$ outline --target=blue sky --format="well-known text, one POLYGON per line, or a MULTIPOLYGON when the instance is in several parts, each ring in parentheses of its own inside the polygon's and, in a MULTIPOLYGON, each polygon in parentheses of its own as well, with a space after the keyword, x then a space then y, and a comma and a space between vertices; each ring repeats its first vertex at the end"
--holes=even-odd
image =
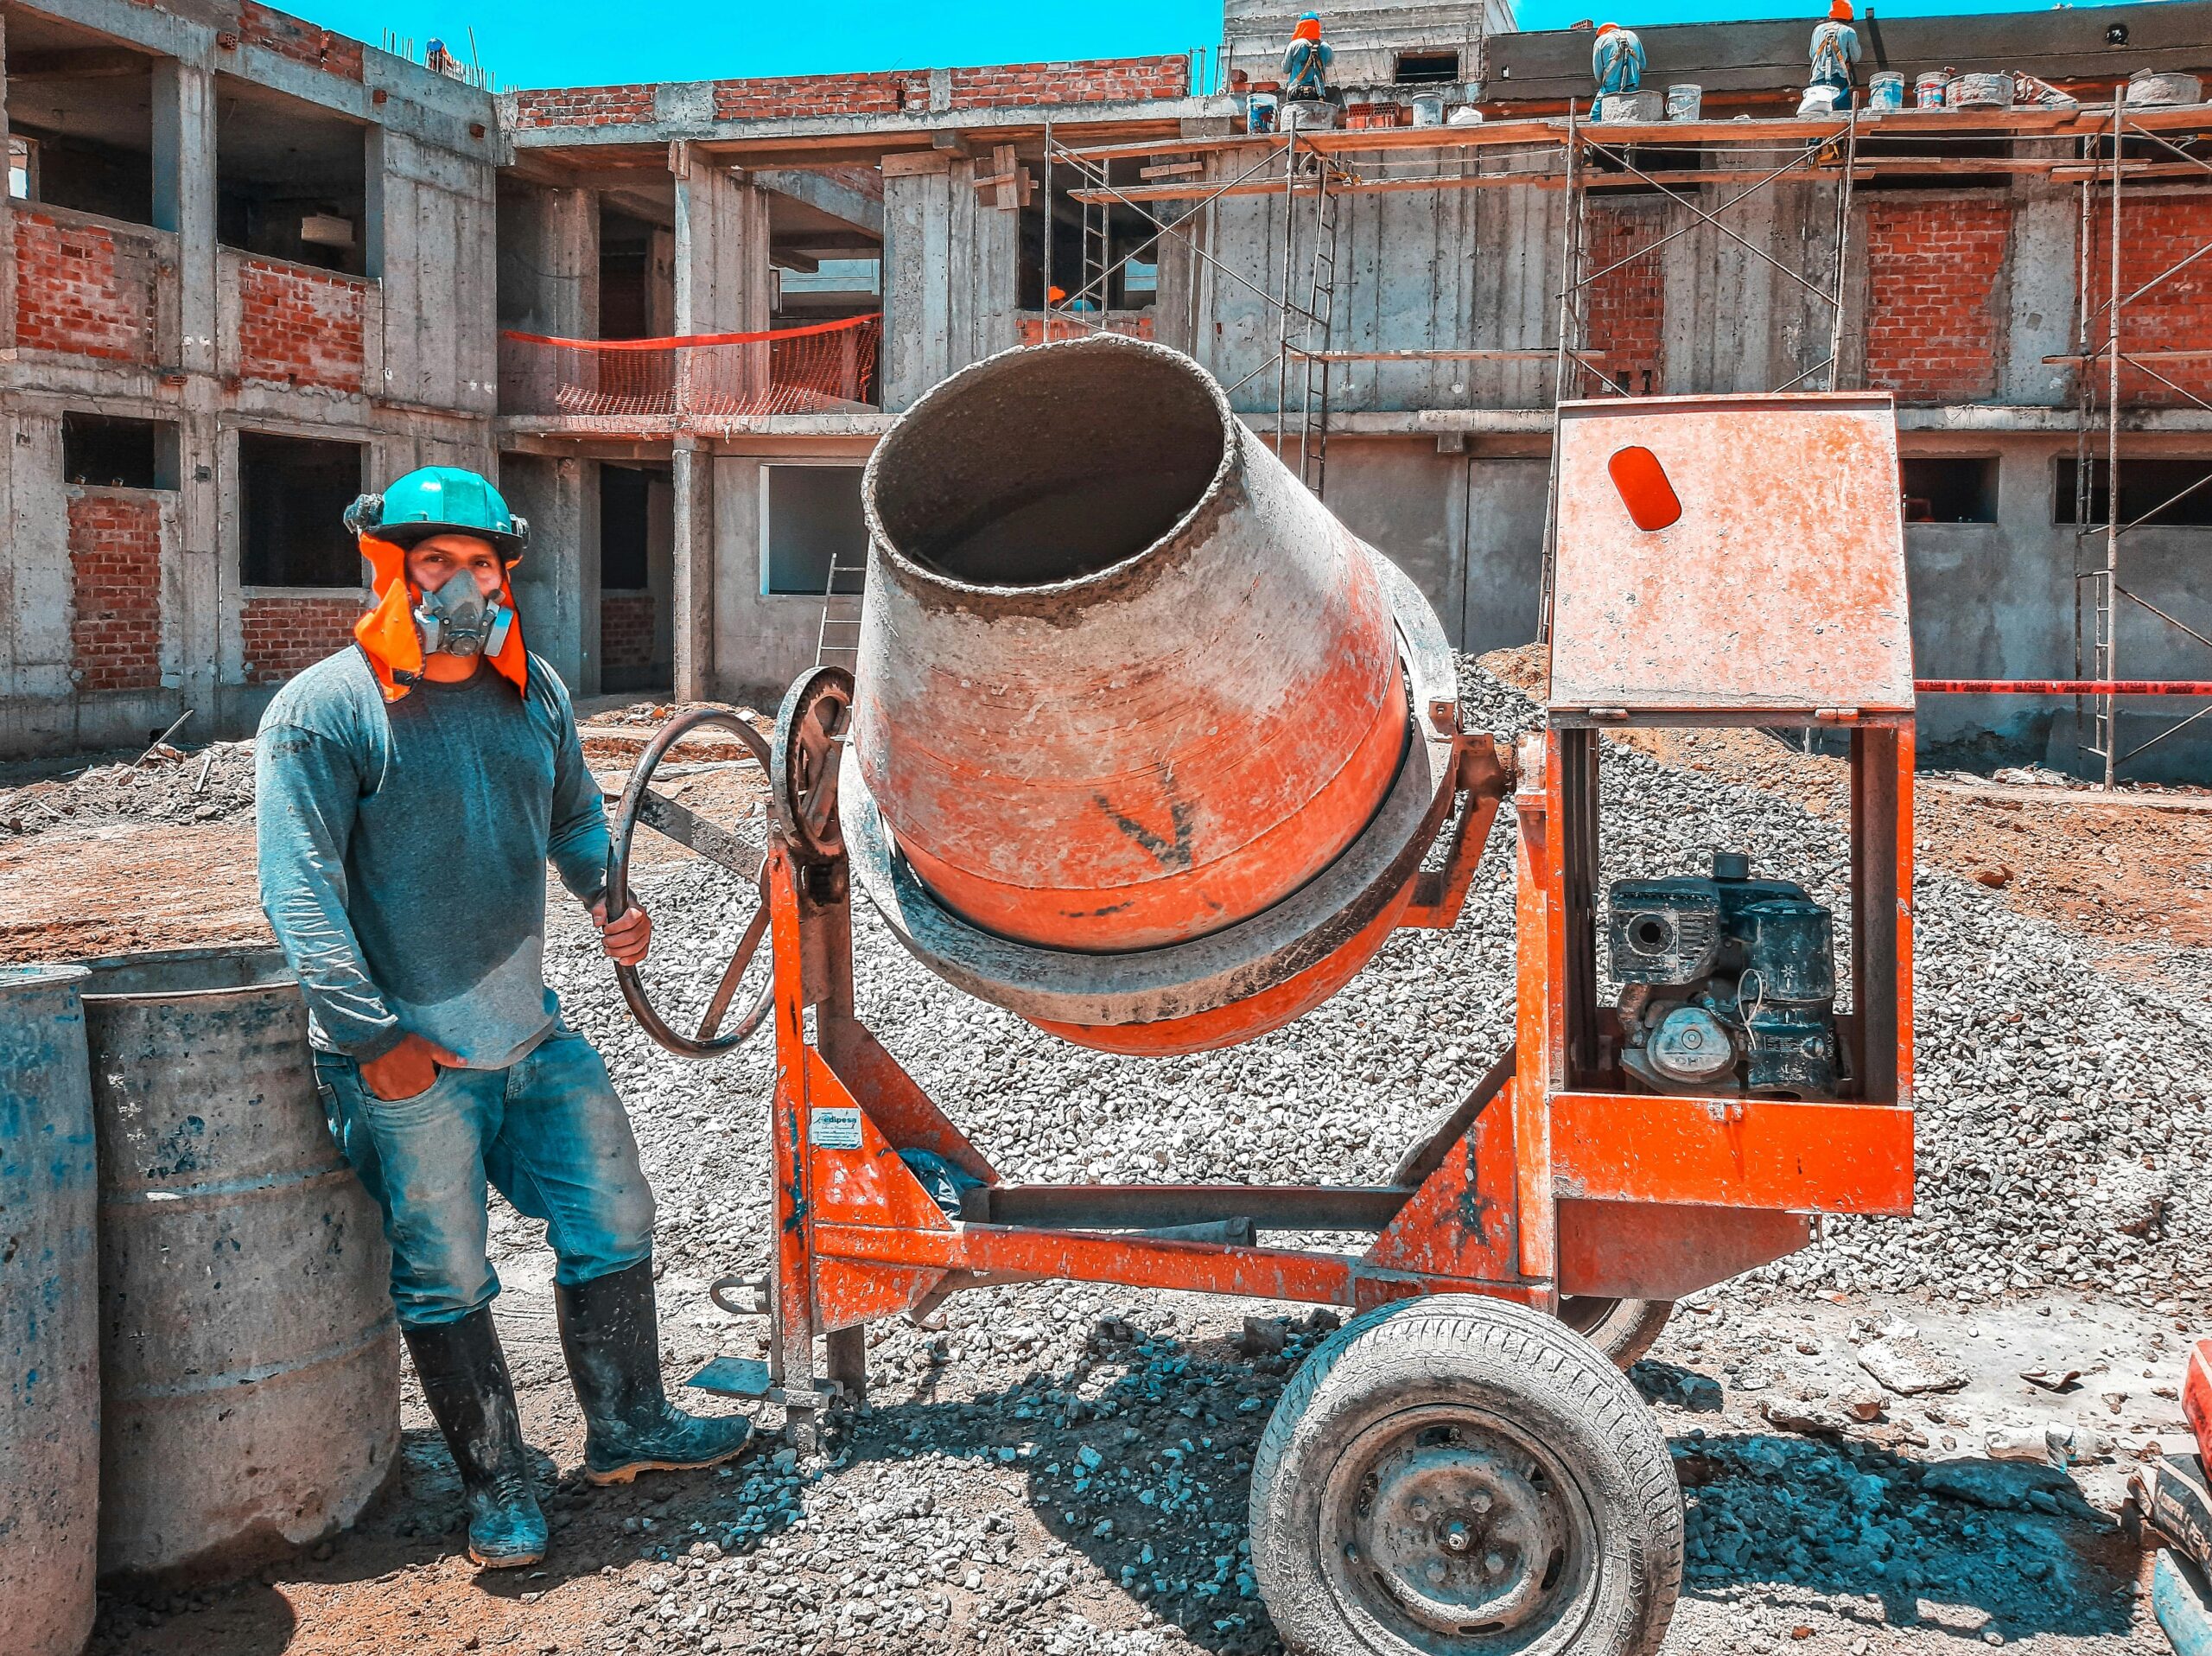
MULTIPOLYGON (((465 60, 472 27, 480 59, 503 87, 818 73, 1179 52, 1218 41, 1220 0, 1127 0, 1115 6, 1010 4, 1002 0, 828 0, 737 7, 723 0, 655 0, 634 11, 599 0, 476 0, 466 7, 413 0, 277 0, 325 27, 380 45, 387 30, 413 40, 417 56, 429 38, 440 35, 465 60)), ((1825 12, 1824 0, 1669 0, 1648 11, 1613 0, 1620 22, 1643 24, 1825 12)), ((1876 15, 1895 16, 2031 9, 2033 0, 1877 0, 1876 15)), ((1596 0, 1518 0, 1522 28, 1557 28, 1589 15, 1596 0)))

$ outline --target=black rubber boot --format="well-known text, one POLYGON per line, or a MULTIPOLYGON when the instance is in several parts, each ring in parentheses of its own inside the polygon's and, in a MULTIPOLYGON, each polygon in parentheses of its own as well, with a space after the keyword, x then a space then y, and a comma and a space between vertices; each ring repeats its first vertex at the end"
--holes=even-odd
POLYGON ((454 1322, 404 1329, 424 1394, 461 1474, 467 1516, 467 1545, 471 1559, 486 1569, 510 1568, 539 1563, 547 1551, 548 1530, 532 1487, 512 1384, 491 1314, 481 1309, 454 1322))
POLYGON ((648 1260, 580 1284, 556 1288, 559 1330, 570 1375, 588 1425, 586 1475, 594 1485, 631 1481, 640 1471, 697 1469, 729 1461, 745 1450, 752 1434, 751 1422, 742 1417, 696 1417, 677 1410, 667 1400, 660 1373, 652 1262, 648 1260))

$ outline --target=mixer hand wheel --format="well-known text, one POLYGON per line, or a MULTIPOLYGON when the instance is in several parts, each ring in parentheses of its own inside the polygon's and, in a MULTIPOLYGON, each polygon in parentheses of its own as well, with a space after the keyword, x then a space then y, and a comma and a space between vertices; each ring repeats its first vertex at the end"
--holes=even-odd
MULTIPOLYGON (((843 852, 836 804, 837 771, 851 694, 851 676, 838 668, 816 668, 796 682, 783 703, 772 742, 732 710, 702 709, 681 715, 664 728, 639 756, 618 807, 607 873, 607 914, 611 922, 631 907, 627 872, 632 837, 645 807, 653 778, 665 755, 690 735, 710 728, 734 736, 759 768, 770 790, 769 825, 796 860, 812 866, 833 861, 843 852)), ((725 1033, 721 1027, 766 934, 770 915, 764 858, 755 907, 692 1036, 677 1034, 653 1005, 636 968, 617 965, 616 976, 626 1002, 640 1026, 660 1045, 683 1056, 709 1057, 733 1049, 765 1023, 772 1002, 773 974, 763 974, 760 988, 734 1026, 725 1033)))

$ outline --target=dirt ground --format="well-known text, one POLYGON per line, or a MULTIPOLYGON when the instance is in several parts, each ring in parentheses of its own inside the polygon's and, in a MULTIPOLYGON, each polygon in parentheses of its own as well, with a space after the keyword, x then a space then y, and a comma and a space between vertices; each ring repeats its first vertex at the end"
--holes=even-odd
MULTIPOLYGON (((229 1587, 105 1598, 95 1656, 365 1656, 390 1650, 556 1653, 752 1650, 809 1656, 973 1650, 992 1656, 1274 1651, 1271 1631, 1236 1570, 1250 1453, 1285 1378, 1322 1333, 1297 1309, 1160 1295, 961 1300, 947 1334, 898 1334, 867 1411, 842 1422, 823 1459, 799 1464, 771 1441, 734 1470, 594 1490, 581 1481, 582 1430, 560 1365, 546 1253, 497 1249, 505 1290, 496 1305, 556 1542, 543 1568, 480 1575, 459 1551, 460 1500, 448 1461, 410 1386, 403 1455, 384 1494, 355 1531, 229 1587), (966 1331, 1062 1311, 1094 1331, 1071 1366, 966 1331), (1145 1490, 1078 1500, 1080 1449, 1126 1463, 1145 1490), (1220 1475, 1177 1486, 1159 1457, 1179 1443, 1220 1475), (1245 1315, 1280 1320, 1281 1351, 1254 1357, 1245 1315), (947 1543, 927 1554, 900 1539, 893 1510, 947 1543), (1214 1581, 1173 1577, 1173 1561, 1218 1554, 1214 1581)), ((1996 1308, 1759 1290, 1705 1296, 1679 1315, 1636 1377, 1672 1441, 1688 1506, 1691 1564, 1669 1651, 1906 1656, 2020 1642, 2044 1656, 2163 1649, 2142 1610, 2144 1559, 2112 1519, 2127 1468, 2183 1432, 2164 1374, 2181 1321, 2062 1296, 1996 1308), (1897 1309, 1974 1370, 1967 1387, 1789 1444, 1800 1461, 1778 1477, 1769 1410, 1849 1385, 1854 1340, 1897 1309), (1915 1452, 2052 1427, 2113 1440, 2063 1500, 2033 1468, 1998 1494, 1932 1490, 1915 1452), (2083 1378, 2056 1393, 2021 1377, 2060 1347, 2083 1378)), ((2168 977, 2192 950, 2212 952, 2212 809, 2181 795, 2116 796, 1923 777, 1918 793, 1918 853, 2091 939, 2115 971, 2168 977)), ((251 818, 202 823, 55 823, 0 843, 0 959, 22 961, 267 938, 255 895, 251 818)), ((1637 733, 1624 737, 1665 761, 1753 784, 1831 818, 1845 809, 1844 765, 1753 732, 1637 733)), ((722 741, 677 755, 662 791, 722 823, 758 813, 759 784, 722 741)), ((670 1276, 660 1286, 671 1385, 717 1351, 755 1349, 705 1302, 705 1283, 670 1276)), ((661 710, 594 710, 587 755, 614 789, 661 710)), ((638 853, 645 866, 688 855, 647 833, 638 853)), ((1485 663, 1525 684, 1527 659, 1485 663)))

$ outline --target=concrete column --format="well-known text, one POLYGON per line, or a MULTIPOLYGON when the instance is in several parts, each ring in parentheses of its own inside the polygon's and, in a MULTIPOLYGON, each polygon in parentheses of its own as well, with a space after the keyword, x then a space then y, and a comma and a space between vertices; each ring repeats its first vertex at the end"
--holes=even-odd
POLYGON ((715 546, 714 456, 708 444, 688 435, 676 439, 672 456, 673 525, 672 536, 674 694, 678 700, 710 700, 715 693, 715 546))
POLYGON ((179 328, 179 366, 193 373, 215 373, 219 283, 216 229, 217 143, 214 78, 211 70, 175 59, 159 59, 152 70, 152 128, 153 216, 156 227, 175 232, 178 239, 179 328))
POLYGON ((2065 403, 2071 395, 2072 374, 2066 366, 2044 362, 2044 358, 2075 350, 2076 243, 2079 232, 2079 197, 2070 187, 2024 178, 2014 181, 2012 226, 2005 263, 2005 333, 2000 349, 1997 401, 2009 405, 2050 405, 2065 403))
POLYGON ((558 188, 502 183, 499 201, 502 260, 499 285, 499 315, 502 327, 565 338, 594 338, 598 336, 600 302, 600 211, 596 192, 582 188, 558 188))
POLYGON ((574 697, 595 696, 601 689, 600 596, 601 545, 597 462, 509 453, 499 456, 499 485, 511 505, 531 524, 531 545, 514 572, 513 583, 530 648, 550 661, 574 697))
POLYGON ((947 152, 933 151, 888 156, 884 160, 885 229, 882 264, 884 315, 881 378, 883 406, 888 411, 902 411, 950 373, 951 334, 950 279, 950 252, 948 183, 951 158, 947 152))
POLYGON ((769 327, 771 307, 767 191, 739 180, 728 165, 683 143, 672 145, 677 208, 673 252, 675 286, 675 334, 756 331, 769 327))
MULTIPOLYGON (((0 184, 0 351, 12 350, 16 345, 16 260, 11 215, 12 196, 3 184, 0 184)), ((6 14, 0 11, 0 156, 5 156, 10 131, 6 96, 7 86, 6 14)))

